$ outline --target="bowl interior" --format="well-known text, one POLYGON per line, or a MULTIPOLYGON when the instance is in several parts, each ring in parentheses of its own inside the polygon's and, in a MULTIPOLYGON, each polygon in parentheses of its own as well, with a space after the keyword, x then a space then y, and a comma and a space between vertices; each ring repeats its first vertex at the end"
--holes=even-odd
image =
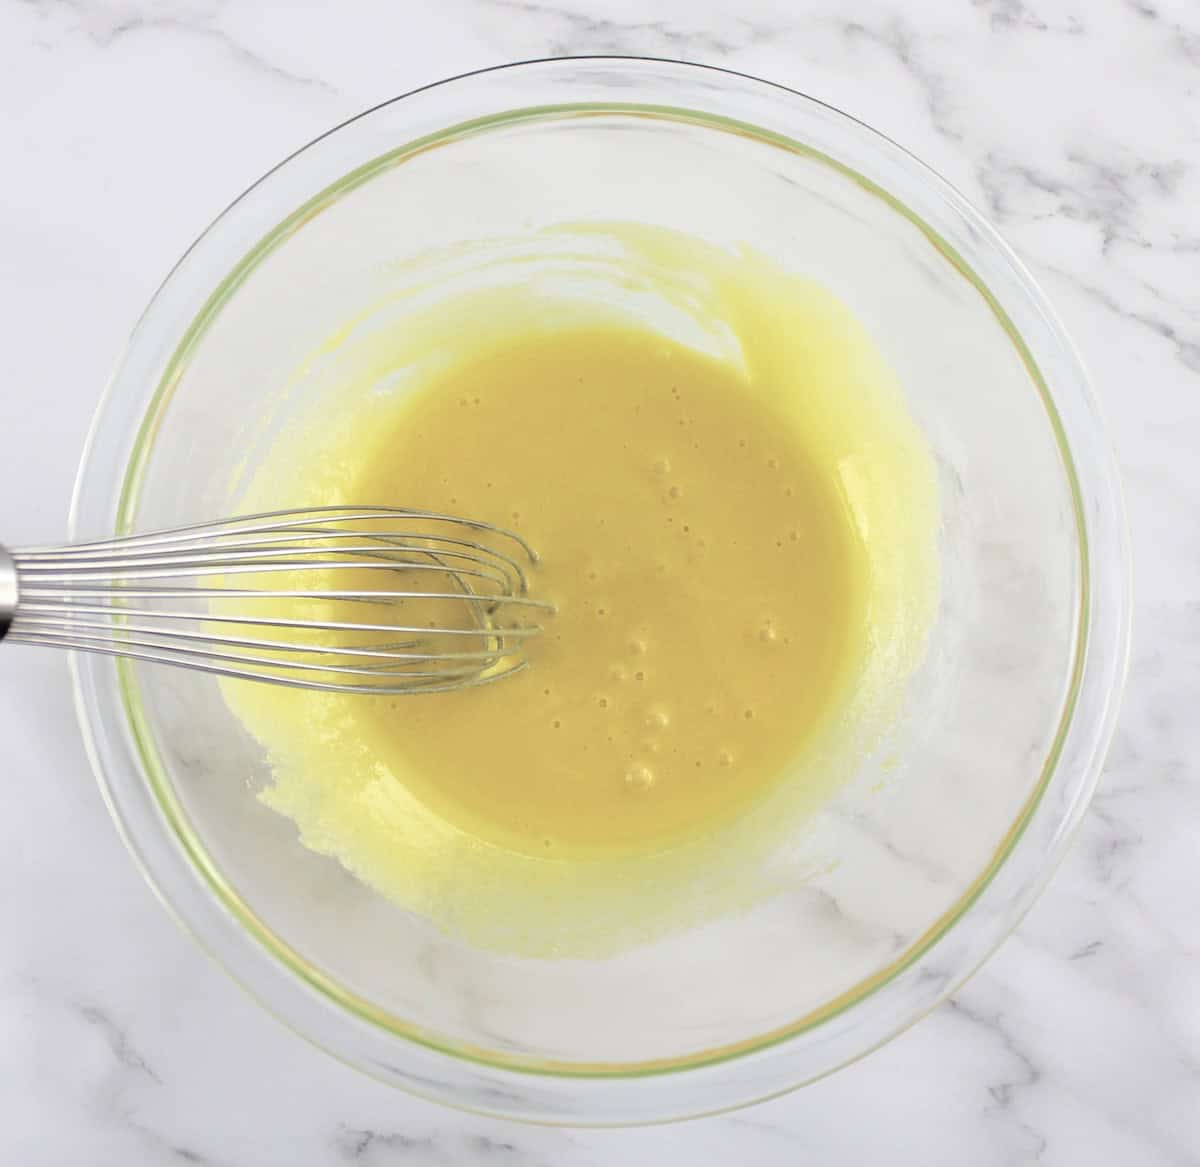
POLYGON ((550 225, 625 219, 676 228, 726 247, 751 246, 834 291, 865 325, 895 372, 936 461, 941 511, 941 596, 925 662, 912 682, 901 722, 850 783, 788 843, 786 888, 766 903, 603 960, 521 960, 477 950, 403 912, 297 841, 293 827, 253 797, 270 778, 263 752, 232 718, 211 678, 147 666, 129 670, 126 684, 159 795, 222 889, 283 958, 373 1023, 490 1058, 585 1068, 661 1065, 707 1056, 845 1009, 958 912, 1005 846, 1048 772, 1075 671, 1082 556, 1072 474, 1043 385, 1011 327, 954 254, 891 198, 826 157, 709 117, 617 109, 519 111, 373 161, 281 225, 225 283, 173 361, 137 455, 121 519, 143 529, 223 515, 279 426, 329 388, 328 378, 295 376, 319 341, 392 289, 409 262, 439 248, 504 239, 550 225))

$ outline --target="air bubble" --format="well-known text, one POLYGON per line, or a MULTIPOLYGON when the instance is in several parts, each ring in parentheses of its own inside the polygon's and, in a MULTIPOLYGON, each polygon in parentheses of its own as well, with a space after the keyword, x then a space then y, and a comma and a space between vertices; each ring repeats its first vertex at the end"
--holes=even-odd
POLYGON ((655 781, 655 776, 651 768, 643 764, 635 764, 628 769, 625 775, 625 783, 631 789, 640 791, 649 789, 655 781))
POLYGON ((654 729, 659 729, 666 728, 670 723, 670 714, 665 708, 659 707, 650 709, 646 714, 644 719, 646 727, 654 729))

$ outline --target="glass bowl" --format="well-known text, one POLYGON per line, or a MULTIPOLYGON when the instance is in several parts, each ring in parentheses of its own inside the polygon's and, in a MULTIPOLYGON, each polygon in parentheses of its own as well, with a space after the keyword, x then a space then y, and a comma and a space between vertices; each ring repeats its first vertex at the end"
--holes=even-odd
POLYGON ((785 889, 766 902, 606 959, 533 960, 479 951, 394 907, 296 840, 293 826, 254 798, 269 776, 262 750, 231 717, 211 677, 84 656, 73 660, 78 710, 100 784, 126 841, 154 887, 198 942, 267 1008, 317 1045, 385 1081, 445 1103, 522 1119, 594 1125, 653 1121, 727 1109, 808 1083, 860 1057, 913 1023, 962 982, 1015 926, 1049 876, 1089 801, 1113 726, 1127 654, 1130 570, 1116 471, 1080 361, 1033 279, 959 193, 900 148, 850 117, 790 90, 720 69, 652 60, 600 57, 531 62, 465 75, 388 102, 323 135, 257 182, 214 222, 173 270, 141 318, 99 409, 79 473, 72 526, 75 539, 199 520, 227 511, 233 483, 307 392, 288 380, 316 342, 388 289, 408 261, 431 250, 579 221, 628 219, 686 230, 723 246, 749 245, 835 291, 868 329, 900 381, 937 465, 942 599, 896 731, 785 849, 785 889))

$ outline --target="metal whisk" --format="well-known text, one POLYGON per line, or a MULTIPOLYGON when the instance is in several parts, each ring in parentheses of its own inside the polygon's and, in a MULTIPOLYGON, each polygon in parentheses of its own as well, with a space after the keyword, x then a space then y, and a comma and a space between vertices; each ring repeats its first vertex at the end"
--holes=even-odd
POLYGON ((529 596, 523 563, 536 563, 534 552, 520 536, 491 524, 420 511, 366 506, 277 511, 72 546, 11 550, 0 547, 0 640, 114 655, 235 677, 328 691, 392 694, 454 690, 499 679, 525 668, 527 644, 542 630, 536 617, 554 606, 529 596))

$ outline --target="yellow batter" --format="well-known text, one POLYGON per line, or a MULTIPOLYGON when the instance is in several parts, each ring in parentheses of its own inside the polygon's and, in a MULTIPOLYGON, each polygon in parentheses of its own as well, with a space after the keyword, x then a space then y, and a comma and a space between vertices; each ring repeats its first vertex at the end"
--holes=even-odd
POLYGON ((928 456, 867 336, 832 295, 749 254, 733 255, 660 229, 606 226, 547 233, 497 254, 495 281, 438 295, 439 256, 399 294, 330 338, 302 373, 314 404, 270 445, 240 508, 351 502, 407 506, 469 516, 517 529, 541 555, 531 587, 558 606, 522 675, 461 693, 384 698, 299 694, 229 682, 226 699, 271 752, 276 781, 264 798, 296 822, 307 845, 333 856, 396 902, 476 942, 519 952, 582 954, 611 950, 765 894, 771 849, 848 773, 881 732, 919 655, 936 593, 934 492, 928 456))

